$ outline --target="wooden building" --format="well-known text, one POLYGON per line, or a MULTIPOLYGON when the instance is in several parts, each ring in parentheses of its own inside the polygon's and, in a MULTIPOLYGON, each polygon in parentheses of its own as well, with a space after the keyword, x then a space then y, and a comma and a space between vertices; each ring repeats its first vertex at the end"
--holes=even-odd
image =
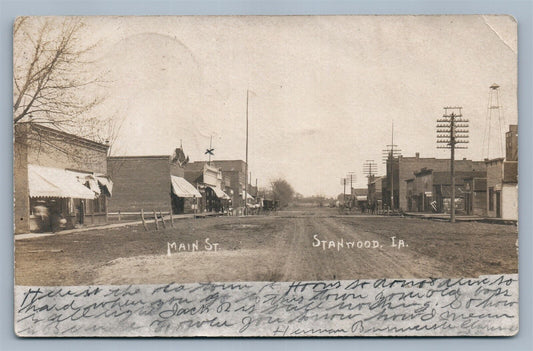
MULTIPOLYGON (((414 178, 407 180, 408 197, 408 211, 419 212, 432 212, 449 213, 451 208, 451 173, 448 171, 437 171, 430 169, 424 168, 414 173, 414 178)), ((482 179, 486 177, 486 171, 457 171, 455 174, 455 208, 458 213, 469 214, 472 212, 473 198, 468 195, 472 189, 468 179, 482 179)), ((476 187, 479 186, 476 180, 476 187)))
MULTIPOLYGON (((244 200, 243 191, 245 187, 246 167, 246 163, 241 160, 211 160, 211 166, 217 168, 221 173, 222 180, 220 187, 225 194, 229 197, 228 205, 234 209, 236 209, 244 207, 244 200)), ((196 173, 198 177, 200 175, 199 171, 207 161, 197 161, 186 166, 190 169, 197 166, 196 173)), ((195 179, 188 178, 192 183, 195 179)))
POLYGON ((196 187, 201 194, 201 200, 198 204, 200 212, 220 212, 225 213, 229 208, 231 199, 222 189, 225 182, 221 170, 215 166, 204 162, 194 162, 186 165, 184 172, 185 179, 196 187))

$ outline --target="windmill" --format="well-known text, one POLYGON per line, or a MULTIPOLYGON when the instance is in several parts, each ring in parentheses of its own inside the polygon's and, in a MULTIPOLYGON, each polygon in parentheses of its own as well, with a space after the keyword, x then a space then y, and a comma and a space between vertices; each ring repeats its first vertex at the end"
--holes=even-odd
POLYGON ((483 157, 490 159, 490 158, 501 157, 504 155, 504 142, 503 140, 504 132, 502 128, 506 125, 506 120, 503 114, 503 107, 500 102, 499 85, 495 83, 489 87, 489 92, 484 134, 482 147, 483 157))

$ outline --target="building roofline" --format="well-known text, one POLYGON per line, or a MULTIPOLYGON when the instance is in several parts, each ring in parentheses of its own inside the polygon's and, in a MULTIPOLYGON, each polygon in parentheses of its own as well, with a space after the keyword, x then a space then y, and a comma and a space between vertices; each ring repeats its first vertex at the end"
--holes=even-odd
MULTIPOLYGON (((211 160, 212 164, 214 162, 241 162, 245 163, 245 161, 243 160, 238 159, 226 160, 220 160, 216 159, 218 160, 211 160)), ((193 161, 199 163, 201 162, 206 163, 210 161, 199 160, 197 161, 193 161)))
MULTIPOLYGON (((408 160, 426 160, 445 161, 450 161, 450 159, 448 158, 425 157, 408 156, 405 156, 401 155, 403 156, 397 158, 397 159, 408 160)), ((457 159, 454 161, 458 162, 462 162, 466 161, 471 162, 485 162, 485 160, 481 160, 461 159, 457 159)))
POLYGON ((163 158, 170 159, 170 155, 140 155, 134 156, 128 155, 130 156, 108 156, 107 159, 132 159, 161 159, 163 158))
POLYGON ((503 161, 506 159, 503 157, 498 158, 488 159, 484 160, 485 164, 495 163, 496 162, 503 161))
POLYGON ((107 151, 109 149, 109 145, 94 141, 87 138, 83 137, 54 128, 48 127, 38 123, 30 123, 22 122, 21 124, 25 123, 30 126, 30 129, 40 129, 50 133, 55 133, 56 135, 60 135, 76 141, 81 144, 84 144, 107 151))
POLYGON ((245 161, 240 159, 231 159, 229 160, 213 160, 210 162, 241 162, 245 163, 245 161))

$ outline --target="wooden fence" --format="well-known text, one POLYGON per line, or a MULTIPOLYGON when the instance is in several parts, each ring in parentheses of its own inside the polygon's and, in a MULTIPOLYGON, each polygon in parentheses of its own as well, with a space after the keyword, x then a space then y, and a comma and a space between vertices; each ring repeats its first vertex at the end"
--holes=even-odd
MULTIPOLYGON (((108 220, 109 219, 117 220, 118 222, 125 221, 137 221, 140 219, 145 230, 148 231, 148 223, 155 223, 155 230, 163 229, 167 229, 167 221, 171 228, 174 228, 174 221, 175 217, 171 211, 165 211, 157 210, 146 211, 142 210, 137 212, 125 211, 111 212, 107 213, 108 220)), ((223 215, 218 213, 198 213, 194 214, 187 214, 187 216, 192 216, 192 218, 203 218, 223 215)))
POLYGON ((165 221, 165 216, 169 216, 169 223, 171 227, 174 227, 174 220, 173 216, 172 211, 157 211, 154 209, 151 211, 145 211, 142 209, 138 212, 130 212, 132 211, 124 212, 120 211, 116 212, 109 212, 107 215, 109 219, 116 218, 119 222, 124 221, 141 220, 145 230, 148 231, 147 223, 151 223, 153 221, 155 224, 155 229, 158 230, 161 228, 163 229, 167 228, 167 224, 165 221))

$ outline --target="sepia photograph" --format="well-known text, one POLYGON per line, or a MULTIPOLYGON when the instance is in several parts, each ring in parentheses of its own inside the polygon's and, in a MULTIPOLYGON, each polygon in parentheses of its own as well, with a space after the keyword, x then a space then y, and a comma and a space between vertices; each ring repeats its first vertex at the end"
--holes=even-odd
POLYGON ((14 330, 19 337, 97 336, 214 336, 325 337, 346 336, 510 336, 518 333, 518 169, 517 22, 509 15, 463 15, 317 16, 109 16, 17 17, 13 24, 13 108, 14 330))

